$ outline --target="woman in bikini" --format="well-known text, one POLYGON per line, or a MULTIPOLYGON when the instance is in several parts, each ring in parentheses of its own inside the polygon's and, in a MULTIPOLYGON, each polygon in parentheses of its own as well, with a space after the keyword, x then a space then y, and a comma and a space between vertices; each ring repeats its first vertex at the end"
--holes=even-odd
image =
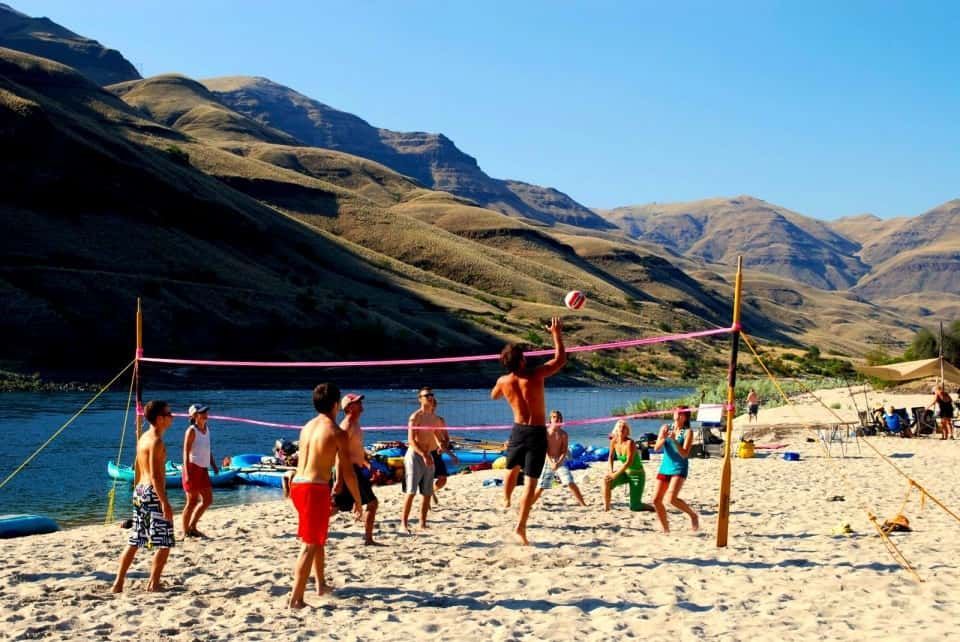
POLYGON ((690 517, 693 531, 699 530, 699 515, 678 496, 688 475, 688 458, 692 447, 693 433, 690 427, 690 410, 686 408, 677 408, 674 412, 674 423, 662 426, 654 449, 662 449, 663 456, 658 475, 654 501, 654 507, 663 530, 666 534, 669 529, 664 500, 665 495, 669 492, 669 501, 671 505, 681 510, 690 517))

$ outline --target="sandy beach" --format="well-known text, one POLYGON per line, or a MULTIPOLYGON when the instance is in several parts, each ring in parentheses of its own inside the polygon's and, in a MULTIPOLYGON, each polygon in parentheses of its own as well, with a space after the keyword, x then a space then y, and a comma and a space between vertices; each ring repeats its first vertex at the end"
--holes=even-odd
MULTIPOLYGON (((716 507, 721 459, 694 459, 684 496, 701 515, 701 531, 693 534, 684 515, 671 511, 671 534, 660 533, 653 513, 630 513, 624 489, 614 493, 614 511, 600 511, 601 465, 574 474, 590 505, 579 509, 565 488, 550 489, 531 514, 529 535, 534 545, 525 548, 509 542, 515 513, 500 510, 501 489, 482 487, 482 479, 503 476, 500 470, 452 476, 427 532, 399 533, 400 487, 380 487, 379 547, 363 547, 361 527, 344 514, 333 520, 326 575, 336 589, 331 596, 306 596, 311 607, 296 613, 284 609, 298 546, 294 508, 283 500, 210 511, 201 523, 211 540, 179 540, 165 572, 166 594, 144 592, 151 555, 141 551, 129 574, 126 593, 115 597, 109 591, 126 533, 116 526, 90 526, 47 535, 0 541, 0 638, 167 640, 272 639, 402 640, 827 639, 959 639, 960 523, 928 502, 922 511, 915 492, 904 509, 914 531, 891 536, 924 581, 919 584, 893 560, 868 522, 864 506, 884 520, 898 513, 908 487, 906 481, 863 444, 830 444, 834 459, 828 461, 810 428, 772 432, 778 414, 798 411, 763 407, 760 414, 768 435, 789 446, 746 460, 734 459, 730 546, 715 548, 716 507), (800 462, 783 461, 783 449, 800 453, 800 462), (835 527, 849 523, 853 534, 833 535, 835 527)), ((960 490, 956 481, 960 441, 872 437, 872 443, 955 512, 960 513, 960 490)), ((812 401, 806 400, 798 420, 816 424, 812 401)), ((646 464, 648 500, 658 459, 646 464)), ((909 406, 907 398, 887 400, 909 406)))

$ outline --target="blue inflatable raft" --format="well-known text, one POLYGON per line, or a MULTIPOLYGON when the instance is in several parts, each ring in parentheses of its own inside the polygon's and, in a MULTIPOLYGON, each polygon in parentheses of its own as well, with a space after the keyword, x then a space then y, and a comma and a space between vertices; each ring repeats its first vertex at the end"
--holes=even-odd
POLYGON ((242 484, 280 488, 282 487, 282 480, 287 471, 294 470, 290 467, 276 466, 262 464, 241 468, 237 476, 242 484))
MULTIPOLYGON (((229 487, 235 485, 238 481, 238 469, 220 469, 219 473, 210 475, 211 484, 215 487, 229 487)), ((122 481, 133 482, 134 478, 134 469, 129 466, 117 466, 112 460, 107 463, 107 473, 110 478, 122 481)), ((168 461, 166 465, 166 484, 167 488, 180 486, 182 479, 180 466, 168 461)))
POLYGON ((58 531, 59 527, 55 521, 47 517, 29 514, 9 514, 7 515, 0 515, 0 538, 4 539, 39 534, 49 533, 58 531))

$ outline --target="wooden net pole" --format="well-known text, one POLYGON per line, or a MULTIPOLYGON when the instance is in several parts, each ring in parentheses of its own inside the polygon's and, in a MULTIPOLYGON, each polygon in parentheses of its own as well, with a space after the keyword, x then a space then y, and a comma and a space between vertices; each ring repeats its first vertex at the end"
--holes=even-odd
POLYGON ((729 520, 730 492, 731 484, 733 424, 735 412, 735 387, 740 335, 740 310, 742 279, 742 256, 738 256, 734 294, 733 317, 733 330, 732 334, 730 359, 728 371, 728 383, 726 413, 726 428, 724 442, 724 455, 722 467, 716 541, 717 548, 727 546, 729 520))

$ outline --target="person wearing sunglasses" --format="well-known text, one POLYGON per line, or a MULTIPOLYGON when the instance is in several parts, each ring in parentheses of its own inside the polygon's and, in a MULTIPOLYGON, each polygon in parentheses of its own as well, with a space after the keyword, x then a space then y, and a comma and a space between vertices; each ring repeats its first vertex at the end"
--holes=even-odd
POLYGON ((172 509, 167 497, 165 468, 167 456, 163 435, 173 422, 173 415, 167 402, 153 399, 144 406, 144 416, 150 426, 137 440, 133 502, 133 517, 127 545, 120 558, 119 569, 112 587, 114 593, 122 593, 126 574, 139 548, 155 549, 154 558, 146 590, 152 592, 161 590, 160 577, 168 558, 170 550, 175 544, 172 509))
MULTIPOLYGON (((405 454, 404 466, 405 474, 405 497, 402 512, 402 528, 410 533, 408 522, 415 495, 419 492, 422 497, 420 516, 420 529, 427 529, 427 517, 434 488, 434 480, 437 474, 434 456, 434 451, 442 447, 437 437, 435 428, 445 428, 445 422, 435 414, 435 395, 430 387, 422 387, 417 394, 420 406, 408 419, 408 448, 405 454)), ((445 466, 442 472, 446 473, 445 466)))

